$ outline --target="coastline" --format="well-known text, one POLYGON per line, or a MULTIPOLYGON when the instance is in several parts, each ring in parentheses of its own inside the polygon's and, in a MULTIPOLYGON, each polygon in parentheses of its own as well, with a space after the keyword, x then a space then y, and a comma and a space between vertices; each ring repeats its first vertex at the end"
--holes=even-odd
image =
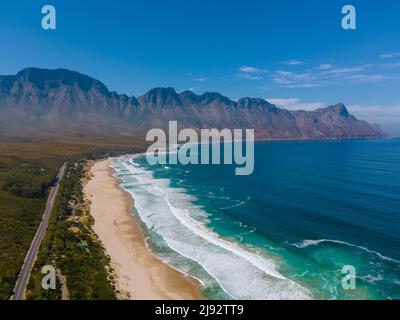
POLYGON ((93 228, 104 246, 110 258, 119 299, 146 300, 198 300, 203 298, 200 292, 201 286, 197 280, 183 274, 159 260, 151 253, 146 245, 144 236, 134 216, 131 212, 134 205, 134 200, 130 195, 120 188, 118 180, 113 176, 114 170, 109 166, 112 158, 98 161, 90 168, 90 179, 84 187, 84 192, 90 203, 90 212, 95 221, 93 228))

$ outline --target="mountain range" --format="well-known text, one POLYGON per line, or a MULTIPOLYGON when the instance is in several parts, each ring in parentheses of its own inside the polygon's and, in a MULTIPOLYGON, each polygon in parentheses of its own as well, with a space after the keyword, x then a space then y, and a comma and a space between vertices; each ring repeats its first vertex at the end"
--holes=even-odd
POLYGON ((167 128, 169 120, 177 120, 180 128, 189 127, 196 129, 207 128, 255 128, 256 138, 287 139, 363 138, 372 138, 385 136, 379 127, 357 119, 351 115, 342 103, 312 111, 291 111, 279 108, 263 99, 247 97, 234 101, 216 92, 207 92, 201 95, 188 91, 178 93, 172 88, 155 88, 139 97, 129 96, 111 91, 101 82, 86 75, 64 69, 53 70, 34 68, 27 68, 14 75, 0 76, 0 135, 24 134, 29 135, 36 133, 99 134, 128 135, 154 128, 167 128))

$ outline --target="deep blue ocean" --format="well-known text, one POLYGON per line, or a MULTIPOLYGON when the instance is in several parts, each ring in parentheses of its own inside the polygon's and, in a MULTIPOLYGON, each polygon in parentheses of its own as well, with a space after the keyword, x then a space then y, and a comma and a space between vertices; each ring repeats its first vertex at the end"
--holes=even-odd
POLYGON ((205 285, 204 293, 208 298, 260 299, 400 299, 400 139, 382 140, 277 141, 257 142, 255 148, 255 172, 249 176, 236 176, 232 165, 149 165, 144 157, 123 157, 113 163, 124 188, 134 196, 136 205, 135 213, 143 222, 144 231, 149 235, 149 244, 159 257, 180 270, 197 278, 205 285), (341 272, 344 266, 352 266, 356 272, 354 289, 345 290, 341 284, 346 274, 341 272))

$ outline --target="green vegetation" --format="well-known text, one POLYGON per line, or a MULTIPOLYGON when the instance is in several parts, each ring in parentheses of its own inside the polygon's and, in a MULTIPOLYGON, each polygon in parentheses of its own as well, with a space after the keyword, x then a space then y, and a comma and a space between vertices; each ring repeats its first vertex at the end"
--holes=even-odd
POLYGON ((0 237, 0 299, 3 300, 9 298, 14 287, 18 274, 23 262, 40 220, 40 213, 44 211, 45 201, 43 197, 38 199, 18 197, 13 194, 0 190, 0 224, 1 228, 0 237))
POLYGON ((93 220, 88 213, 82 190, 82 180, 85 174, 84 160, 70 165, 62 182, 53 213, 45 238, 42 243, 31 277, 27 293, 28 299, 61 299, 59 283, 56 290, 44 290, 41 285, 42 277, 41 268, 46 265, 54 265, 67 280, 67 287, 71 299, 115 299, 115 291, 110 274, 109 260, 103 248, 92 230, 93 220))
MULTIPOLYGON (((133 138, 119 139, 90 138, 80 139, 75 138, 60 142, 42 142, 0 141, 0 300, 8 299, 11 295, 20 270, 27 252, 41 220, 47 199, 48 190, 64 161, 77 161, 81 159, 95 159, 102 156, 136 152, 144 149, 143 145, 135 145, 131 143, 133 138)), ((75 248, 69 254, 70 246, 73 242, 73 234, 60 235, 67 230, 63 227, 66 222, 61 220, 61 227, 56 229, 53 236, 57 244, 56 248, 60 248, 58 241, 64 240, 66 258, 60 266, 66 274, 70 275, 67 282, 77 285, 76 289, 71 285, 69 289, 71 294, 71 298, 84 298, 89 297, 94 299, 109 297, 109 291, 102 292, 104 277, 99 273, 88 273, 80 272, 81 268, 87 272, 88 268, 81 259, 86 259, 85 256, 75 254, 75 248), (95 292, 84 292, 89 288, 95 292), (73 290, 82 291, 75 294, 73 290), (96 277, 95 281, 89 277, 96 277), (72 239, 63 239, 64 236, 72 239)), ((57 200, 57 215, 52 216, 52 229, 57 225, 54 220, 65 213, 65 202, 69 195, 75 187, 65 185, 73 183, 73 177, 63 182, 63 198, 57 200)), ((91 267, 95 267, 94 260, 99 257, 99 263, 103 264, 101 249, 91 245, 90 238, 87 242, 90 247, 90 254, 93 259, 91 267)), ((35 298, 46 298, 33 292, 35 298)), ((90 229, 90 220, 86 225, 90 229)), ((81 173, 75 173, 78 177, 81 173)), ((46 238, 48 245, 50 240, 46 238)))
POLYGON ((63 145, 0 142, 0 260, 0 299, 8 299, 12 293, 18 274, 42 216, 46 201, 48 187, 55 177, 62 162, 69 157, 77 156, 82 150, 76 146, 70 147, 63 145))

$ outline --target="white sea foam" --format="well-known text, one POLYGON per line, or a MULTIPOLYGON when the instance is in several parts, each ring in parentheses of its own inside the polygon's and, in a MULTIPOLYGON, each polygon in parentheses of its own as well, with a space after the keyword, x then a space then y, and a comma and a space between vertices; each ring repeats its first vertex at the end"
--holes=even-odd
POLYGON ((221 210, 226 210, 231 209, 242 206, 246 203, 245 202, 237 200, 233 201, 238 203, 235 204, 230 206, 229 206, 218 208, 221 210))
POLYGON ((198 206, 193 205, 193 198, 185 193, 185 189, 171 188, 169 179, 155 179, 152 172, 145 170, 128 159, 124 157, 113 163, 113 167, 119 172, 123 171, 126 182, 123 187, 134 196, 136 208, 140 217, 149 229, 157 233, 171 249, 185 257, 197 262, 220 286, 226 292, 234 298, 241 299, 309 299, 310 295, 308 290, 278 272, 275 261, 249 251, 235 243, 223 239, 200 222, 202 218, 207 219, 208 215, 198 206), (125 170, 129 170, 131 176, 127 179, 125 170))
POLYGON ((362 250, 375 255, 382 259, 383 260, 389 261, 397 263, 400 263, 398 260, 385 256, 378 252, 369 249, 365 247, 342 241, 336 240, 324 239, 321 239, 317 240, 304 240, 301 242, 293 245, 299 248, 305 248, 318 245, 322 243, 332 243, 353 247, 362 250))
POLYGON ((369 275, 358 277, 361 279, 370 283, 376 283, 378 281, 384 280, 384 279, 383 275, 379 274, 377 275, 369 275))

